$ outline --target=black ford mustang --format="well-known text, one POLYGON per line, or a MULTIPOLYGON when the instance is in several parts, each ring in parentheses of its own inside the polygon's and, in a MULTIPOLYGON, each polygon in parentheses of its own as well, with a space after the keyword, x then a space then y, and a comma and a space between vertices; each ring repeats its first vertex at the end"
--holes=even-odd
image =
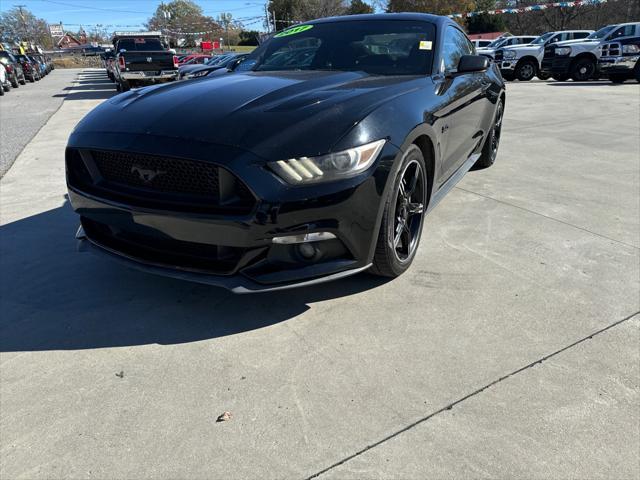
POLYGON ((495 66, 479 55, 457 25, 446 18, 421 14, 379 14, 322 19, 283 30, 251 54, 252 70, 220 77, 155 86, 123 93, 97 107, 80 122, 70 137, 66 154, 67 178, 70 200, 82 223, 77 235, 83 246, 146 271, 227 287, 236 292, 273 290, 334 279, 366 270, 385 276, 398 276, 410 266, 419 245, 424 217, 472 166, 488 167, 496 160, 505 98, 503 81, 495 66))

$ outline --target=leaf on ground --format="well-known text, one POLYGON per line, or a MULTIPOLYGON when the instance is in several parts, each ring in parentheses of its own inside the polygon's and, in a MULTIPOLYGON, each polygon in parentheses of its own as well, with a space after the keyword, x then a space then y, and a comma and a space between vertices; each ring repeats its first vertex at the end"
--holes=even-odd
POLYGON ((216 421, 217 422, 222 422, 230 420, 232 416, 232 413, 227 411, 224 412, 224 413, 219 416, 218 417, 216 421))

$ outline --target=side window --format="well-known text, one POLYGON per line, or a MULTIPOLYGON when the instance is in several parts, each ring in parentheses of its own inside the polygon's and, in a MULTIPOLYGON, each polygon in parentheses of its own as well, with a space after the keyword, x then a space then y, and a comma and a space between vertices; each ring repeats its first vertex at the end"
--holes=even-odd
POLYGON ((449 26, 445 33, 442 54, 441 69, 445 71, 456 71, 460 58, 464 55, 470 55, 474 54, 474 49, 471 43, 463 33, 456 28, 449 26))
POLYGON ((556 43, 560 41, 560 34, 557 34, 553 36, 548 42, 550 44, 556 43))
POLYGON ((632 36, 634 33, 635 29, 635 25, 631 24, 633 25, 629 25, 623 26, 615 30, 608 38, 609 40, 613 40, 622 37, 632 36))
POLYGON ((574 35, 574 39, 580 39, 585 38, 590 34, 587 32, 575 32, 574 35))
POLYGON ((573 32, 564 32, 560 34, 560 40, 557 41, 562 41, 571 40, 573 37, 573 32))

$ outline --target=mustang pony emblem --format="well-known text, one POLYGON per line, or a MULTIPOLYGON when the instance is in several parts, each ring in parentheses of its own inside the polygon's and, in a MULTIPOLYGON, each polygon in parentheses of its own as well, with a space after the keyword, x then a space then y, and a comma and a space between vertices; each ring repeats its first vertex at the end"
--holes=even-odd
POLYGON ((157 170, 145 169, 137 165, 133 165, 131 168, 131 172, 136 173, 142 182, 146 184, 150 184, 153 180, 155 178, 160 175, 167 173, 166 171, 157 170))

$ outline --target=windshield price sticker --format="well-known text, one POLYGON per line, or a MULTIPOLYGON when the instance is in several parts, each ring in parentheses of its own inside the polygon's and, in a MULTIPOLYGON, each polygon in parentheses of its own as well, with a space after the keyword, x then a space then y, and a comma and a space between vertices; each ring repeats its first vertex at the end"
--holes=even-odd
POLYGON ((276 38, 278 38, 297 34, 309 30, 313 28, 313 25, 300 25, 302 26, 297 26, 283 31, 273 36, 276 38))
POLYGON ((432 42, 430 41, 420 41, 419 44, 419 49, 422 50, 432 50, 432 42))

